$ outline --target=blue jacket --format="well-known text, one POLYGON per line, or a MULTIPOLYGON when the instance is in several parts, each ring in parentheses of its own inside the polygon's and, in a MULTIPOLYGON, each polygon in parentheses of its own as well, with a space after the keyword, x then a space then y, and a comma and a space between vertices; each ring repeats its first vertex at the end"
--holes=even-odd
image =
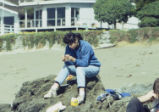
POLYGON ((81 67, 86 67, 90 65, 92 65, 100 67, 101 65, 97 58, 96 58, 93 50, 90 44, 87 42, 83 40, 80 40, 79 42, 79 46, 75 49, 73 49, 69 48, 68 44, 66 47, 65 54, 68 54, 74 57, 75 59, 76 57, 76 61, 74 62, 68 61, 64 63, 67 65, 73 65, 81 67))

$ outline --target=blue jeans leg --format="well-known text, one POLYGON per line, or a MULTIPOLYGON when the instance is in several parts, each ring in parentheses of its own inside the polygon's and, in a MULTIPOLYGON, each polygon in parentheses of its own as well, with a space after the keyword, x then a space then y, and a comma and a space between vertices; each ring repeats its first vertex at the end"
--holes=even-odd
POLYGON ((64 66, 60 71, 55 79, 55 81, 59 83, 61 85, 67 77, 70 73, 71 74, 75 75, 76 71, 76 69, 74 65, 66 66, 65 64, 64 66))
POLYGON ((86 77, 90 78, 95 76, 98 75, 100 68, 100 67, 89 65, 91 66, 85 67, 77 67, 76 69, 77 83, 78 87, 85 87, 86 85, 86 77))

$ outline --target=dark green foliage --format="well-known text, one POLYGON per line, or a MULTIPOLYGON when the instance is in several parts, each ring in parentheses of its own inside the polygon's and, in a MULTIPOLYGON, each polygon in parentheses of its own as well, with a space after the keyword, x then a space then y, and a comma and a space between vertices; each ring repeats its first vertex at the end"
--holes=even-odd
POLYGON ((114 24, 115 29, 116 27, 116 23, 119 22, 119 23, 122 22, 127 22, 129 16, 133 15, 135 9, 134 8, 131 4, 130 1, 126 0, 97 0, 94 6, 95 16, 96 19, 101 22, 107 22, 109 24, 114 24))
POLYGON ((146 5, 139 11, 137 12, 137 16, 141 21, 139 25, 142 27, 154 27, 159 26, 159 1, 155 1, 157 2, 153 2, 146 5))
POLYGON ((159 0, 134 0, 136 4, 136 7, 137 11, 141 10, 142 8, 148 4, 159 0))
POLYGON ((151 17, 143 17, 141 20, 141 22, 139 24, 140 27, 148 27, 148 26, 152 27, 159 26, 159 20, 157 18, 151 17))

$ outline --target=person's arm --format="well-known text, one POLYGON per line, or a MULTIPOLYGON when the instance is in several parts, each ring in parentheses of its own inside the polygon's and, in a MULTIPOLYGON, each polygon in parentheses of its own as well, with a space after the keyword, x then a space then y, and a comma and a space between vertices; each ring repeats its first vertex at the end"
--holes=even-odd
POLYGON ((79 58, 75 60, 75 62, 76 66, 87 67, 89 64, 90 58, 93 54, 94 53, 92 48, 88 43, 87 45, 82 47, 81 52, 80 56, 81 54, 82 56, 81 55, 80 60, 79 58))
POLYGON ((90 55, 91 57, 91 50, 93 49, 89 48, 83 48, 82 55, 80 59, 77 59, 73 57, 68 54, 67 53, 64 57, 64 61, 66 62, 70 61, 74 63, 78 66, 83 66, 84 67, 89 65, 90 55))
POLYGON ((68 46, 67 44, 65 51, 65 55, 62 57, 62 61, 65 62, 66 65, 75 65, 75 63, 72 59, 72 58, 75 59, 73 56, 70 55, 73 55, 69 47, 68 46))
POLYGON ((143 103, 148 102, 146 101, 154 100, 152 99, 157 98, 157 96, 152 89, 151 91, 150 91, 145 95, 138 97, 139 101, 143 103))

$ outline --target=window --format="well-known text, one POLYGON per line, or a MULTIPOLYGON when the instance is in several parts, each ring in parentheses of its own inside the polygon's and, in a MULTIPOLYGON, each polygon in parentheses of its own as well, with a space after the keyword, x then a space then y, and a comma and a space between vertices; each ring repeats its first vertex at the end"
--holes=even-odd
POLYGON ((75 24, 79 19, 79 8, 71 8, 71 25, 75 25, 75 24))
POLYGON ((56 26, 56 22, 57 24, 57 26, 64 26, 65 24, 65 8, 63 7, 59 7, 61 8, 48 8, 47 11, 47 16, 48 14, 47 19, 48 17, 47 24, 49 26, 56 26), (56 14, 57 11, 57 16, 56 14))
POLYGON ((37 27, 41 27, 42 25, 42 10, 37 10, 36 13, 36 21, 35 22, 37 27))
POLYGON ((57 8, 57 26, 61 26, 65 25, 65 8, 57 8))
POLYGON ((49 26, 55 26, 55 8, 48 8, 47 11, 47 19, 48 17, 47 24, 49 26))
POLYGON ((7 25, 14 25, 14 17, 4 17, 4 24, 7 25))

